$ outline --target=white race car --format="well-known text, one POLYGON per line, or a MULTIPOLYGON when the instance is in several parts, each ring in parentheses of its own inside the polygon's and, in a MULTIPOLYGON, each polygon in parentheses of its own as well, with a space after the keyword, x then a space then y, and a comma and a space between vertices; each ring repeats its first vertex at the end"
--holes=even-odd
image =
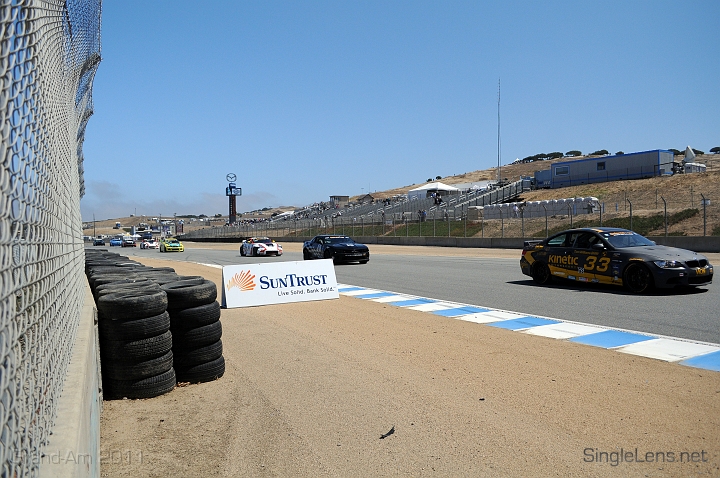
POLYGON ((280 256, 283 252, 282 246, 271 239, 267 237, 253 237, 245 240, 241 243, 240 250, 240 256, 266 256, 273 255, 280 256))
POLYGON ((153 239, 149 240, 145 240, 140 243, 140 248, 143 249, 158 249, 159 247, 159 243, 153 239))

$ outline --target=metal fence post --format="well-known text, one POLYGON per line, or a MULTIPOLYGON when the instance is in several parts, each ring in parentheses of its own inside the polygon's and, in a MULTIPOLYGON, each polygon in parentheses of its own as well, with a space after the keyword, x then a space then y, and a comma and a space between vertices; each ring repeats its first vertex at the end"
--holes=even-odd
POLYGON ((573 220, 572 207, 573 206, 569 205, 568 206, 570 221, 570 228, 574 227, 573 226, 573 220))
POLYGON ((467 225, 468 217, 467 210, 464 210, 464 237, 467 237, 467 225))
POLYGON ((665 237, 669 236, 668 235, 668 230, 667 211, 667 203, 665 199, 661 195, 661 198, 664 204, 664 229, 665 237))
POLYGON ((630 204, 630 230, 633 230, 633 207, 632 202, 628 199, 626 197, 626 201, 630 204))
POLYGON ((548 236, 548 221, 547 208, 544 203, 540 205, 543 207, 545 214, 545 219, 546 239, 548 236))
POLYGON ((700 193, 702 199, 703 213, 703 236, 706 236, 706 206, 707 200, 704 195, 700 193))

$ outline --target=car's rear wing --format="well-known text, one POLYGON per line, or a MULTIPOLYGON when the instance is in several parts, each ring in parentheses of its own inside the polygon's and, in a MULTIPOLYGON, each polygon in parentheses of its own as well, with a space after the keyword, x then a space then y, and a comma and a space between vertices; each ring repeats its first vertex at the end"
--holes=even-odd
POLYGON ((543 242, 543 240, 525 240, 523 244, 523 254, 527 251, 535 248, 535 247, 543 242))

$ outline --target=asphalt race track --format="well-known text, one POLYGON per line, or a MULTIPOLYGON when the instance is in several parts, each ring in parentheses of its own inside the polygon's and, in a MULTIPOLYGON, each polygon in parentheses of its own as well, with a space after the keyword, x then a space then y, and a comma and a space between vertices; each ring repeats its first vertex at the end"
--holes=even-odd
MULTIPOLYGON (((335 266, 337 282, 360 286, 541 316, 711 343, 720 344, 720 287, 716 281, 708 287, 685 290, 658 291, 650 295, 632 295, 617 287, 588 284, 578 287, 573 284, 556 283, 549 287, 536 286, 531 279, 520 272, 519 259, 492 259, 406 255, 374 255, 367 265, 352 264, 335 266)), ((185 253, 159 254, 157 250, 121 249, 111 249, 124 255, 222 265, 266 262, 302 260, 302 253, 286 252, 281 258, 241 257, 237 250, 186 249, 185 253)))

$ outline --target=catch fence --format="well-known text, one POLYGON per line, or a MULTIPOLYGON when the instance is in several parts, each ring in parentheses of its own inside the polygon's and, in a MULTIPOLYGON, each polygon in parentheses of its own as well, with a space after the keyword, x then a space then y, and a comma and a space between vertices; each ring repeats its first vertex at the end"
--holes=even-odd
POLYGON ((568 199, 566 210, 548 207, 544 214, 537 212, 541 206, 535 206, 533 214, 525 214, 526 203, 518 201, 518 208, 509 207, 494 210, 493 219, 474 216, 471 203, 456 207, 435 208, 422 215, 420 211, 367 215, 350 217, 340 216, 324 216, 307 219, 293 219, 240 223, 233 226, 213 227, 190 231, 183 235, 184 240, 238 240, 245 237, 266 236, 275 238, 310 237, 319 234, 340 234, 354 236, 426 237, 527 238, 543 238, 555 232, 572 227, 606 226, 632 229, 641 234, 653 236, 720 236, 720 205, 716 199, 718 194, 710 187, 688 189, 665 197, 662 190, 651 190, 638 194, 618 193, 597 201, 594 207, 589 210, 568 199), (497 210, 502 211, 498 218, 497 210))
POLYGON ((42 453, 51 432, 74 343, 84 296, 84 255, 80 201, 84 192, 82 148, 86 124, 93 112, 92 84, 100 58, 101 0, 0 0, 0 125, 2 137, 0 154, 0 477, 38 476, 44 457, 42 453))

